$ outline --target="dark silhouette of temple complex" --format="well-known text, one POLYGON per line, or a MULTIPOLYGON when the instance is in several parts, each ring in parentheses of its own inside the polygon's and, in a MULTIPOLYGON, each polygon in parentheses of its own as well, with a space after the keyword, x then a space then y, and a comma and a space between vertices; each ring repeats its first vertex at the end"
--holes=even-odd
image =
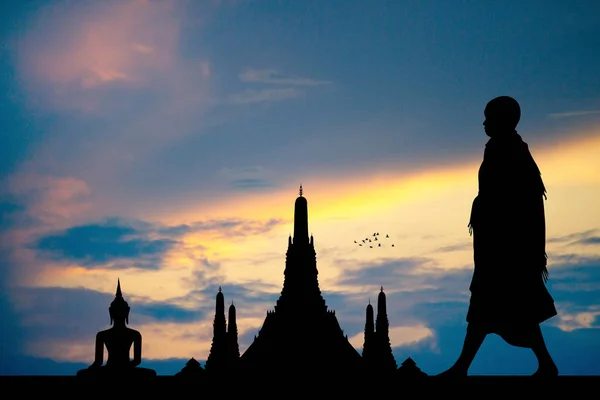
MULTIPOLYGON (((387 315, 386 296, 382 287, 378 296, 376 320, 372 304, 367 305, 363 352, 362 356, 349 342, 348 337, 341 328, 334 310, 329 310, 319 287, 314 239, 308 232, 308 205, 300 185, 299 197, 295 200, 293 237, 289 236, 282 292, 273 309, 268 311, 262 327, 247 350, 240 356, 235 304, 231 303, 226 319, 224 294, 219 286, 216 298, 212 345, 204 368, 192 357, 176 376, 187 378, 199 378, 218 375, 225 376, 235 371, 254 372, 272 374, 288 371, 349 373, 372 371, 376 373, 391 372, 419 376, 423 374, 412 360, 407 360, 399 370, 393 355, 389 337, 389 324, 387 315)), ((154 376, 155 371, 137 367, 141 361, 141 333, 125 326, 128 321, 129 307, 124 300, 118 283, 116 297, 110 308, 111 322, 115 323, 111 329, 98 333, 95 360, 90 368, 79 372, 77 376, 98 376, 102 362, 103 345, 107 347, 109 354, 106 371, 117 375, 154 376), (134 359, 129 361, 128 354, 132 343, 134 347, 134 359)))
POLYGON ((361 356, 350 343, 339 324, 334 311, 329 310, 319 288, 315 249, 313 236, 308 234, 308 206, 300 185, 299 197, 295 200, 294 221, 294 234, 288 238, 288 246, 282 293, 273 310, 268 311, 262 327, 252 343, 240 359, 241 367, 265 370, 275 370, 283 368, 298 368, 306 370, 324 369, 330 371, 334 370, 355 369, 361 367, 361 356))
POLYGON ((372 304, 367 305, 364 343, 362 357, 350 343, 339 324, 335 312, 328 309, 319 287, 314 238, 308 234, 308 205, 300 185, 299 197, 295 200, 294 219, 294 234, 288 240, 283 288, 274 308, 268 311, 264 322, 253 342, 240 358, 238 344, 235 306, 231 305, 229 311, 229 325, 226 331, 225 308, 225 299, 220 287, 216 297, 216 311, 214 321, 214 337, 206 365, 207 372, 231 370, 231 368, 242 368, 247 371, 276 372, 290 370, 312 371, 381 372, 405 372, 409 374, 424 375, 412 360, 399 369, 393 355, 389 337, 389 323, 387 315, 386 296, 382 287, 378 296, 376 321, 372 304))

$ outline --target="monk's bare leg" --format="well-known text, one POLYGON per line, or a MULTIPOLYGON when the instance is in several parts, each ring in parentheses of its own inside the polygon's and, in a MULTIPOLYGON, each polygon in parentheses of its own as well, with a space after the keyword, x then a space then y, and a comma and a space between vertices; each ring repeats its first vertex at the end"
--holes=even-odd
POLYGON ((531 347, 538 361, 538 370, 534 374, 534 376, 558 376, 558 369, 551 356, 546 346, 540 326, 537 324, 533 332, 531 347))
POLYGON ((480 326, 476 324, 470 323, 467 328, 466 335, 461 353, 459 357, 453 366, 439 375, 440 376, 465 376, 468 374, 468 370, 486 336, 486 331, 480 326))

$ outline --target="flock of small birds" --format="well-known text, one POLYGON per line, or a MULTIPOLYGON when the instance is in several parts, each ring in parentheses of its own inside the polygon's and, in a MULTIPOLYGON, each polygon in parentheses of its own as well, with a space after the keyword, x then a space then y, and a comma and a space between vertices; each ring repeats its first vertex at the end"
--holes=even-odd
MULTIPOLYGON (((359 245, 357 246, 368 246, 369 248, 378 247, 385 247, 383 246, 382 245, 382 241, 378 240, 379 235, 380 236, 378 232, 375 232, 371 237, 367 237, 363 239, 361 239, 361 243, 354 239, 354 243, 359 245), (379 243, 374 243, 377 242, 379 243)), ((385 234, 385 239, 389 239, 389 234, 385 234)), ((391 244, 391 247, 394 247, 394 244, 391 244)))

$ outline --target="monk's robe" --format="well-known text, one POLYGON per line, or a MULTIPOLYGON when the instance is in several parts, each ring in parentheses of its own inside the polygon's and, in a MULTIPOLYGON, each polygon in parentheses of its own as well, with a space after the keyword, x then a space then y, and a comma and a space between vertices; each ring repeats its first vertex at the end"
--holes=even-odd
POLYGON ((538 167, 530 153, 528 146, 517 132, 510 131, 488 140, 478 175, 479 191, 473 203, 469 226, 473 235, 474 257, 474 271, 470 287, 471 295, 467 321, 484 325, 488 333, 497 333, 516 346, 527 344, 518 338, 512 338, 517 333, 557 315, 554 302, 545 285, 548 274, 546 267, 547 261, 545 249, 546 236, 544 202, 546 192, 538 167))

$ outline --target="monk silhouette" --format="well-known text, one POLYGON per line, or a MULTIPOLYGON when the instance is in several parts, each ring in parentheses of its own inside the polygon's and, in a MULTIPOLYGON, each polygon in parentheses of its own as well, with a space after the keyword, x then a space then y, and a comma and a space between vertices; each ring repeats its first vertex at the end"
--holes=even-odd
POLYGON ((487 334, 494 333, 499 335, 510 345, 532 349, 539 363, 535 376, 558 376, 558 370, 547 349, 539 324, 557 314, 553 299, 545 286, 549 274, 546 268, 544 199, 546 191, 538 168, 526 144, 515 130, 521 115, 520 107, 516 100, 506 95, 490 100, 485 109, 484 130, 490 138, 486 145, 478 176, 479 192, 472 205, 471 217, 468 227, 473 237, 474 259, 474 271, 470 287, 471 296, 467 317, 468 326, 462 351, 458 359, 452 367, 439 375, 444 376, 465 376, 479 348, 487 334))
POLYGON ((120 281, 118 280, 116 295, 109 308, 110 319, 113 326, 106 330, 97 333, 95 347, 95 359, 92 365, 86 369, 78 371, 77 376, 88 377, 112 376, 127 377, 151 377, 156 376, 155 370, 137 367, 141 362, 142 338, 140 332, 127 327, 130 308, 124 299, 121 292, 120 281), (104 346, 106 346, 108 353, 108 359, 105 366, 102 367, 104 351, 104 346), (133 360, 130 359, 130 350, 133 343, 133 360))

